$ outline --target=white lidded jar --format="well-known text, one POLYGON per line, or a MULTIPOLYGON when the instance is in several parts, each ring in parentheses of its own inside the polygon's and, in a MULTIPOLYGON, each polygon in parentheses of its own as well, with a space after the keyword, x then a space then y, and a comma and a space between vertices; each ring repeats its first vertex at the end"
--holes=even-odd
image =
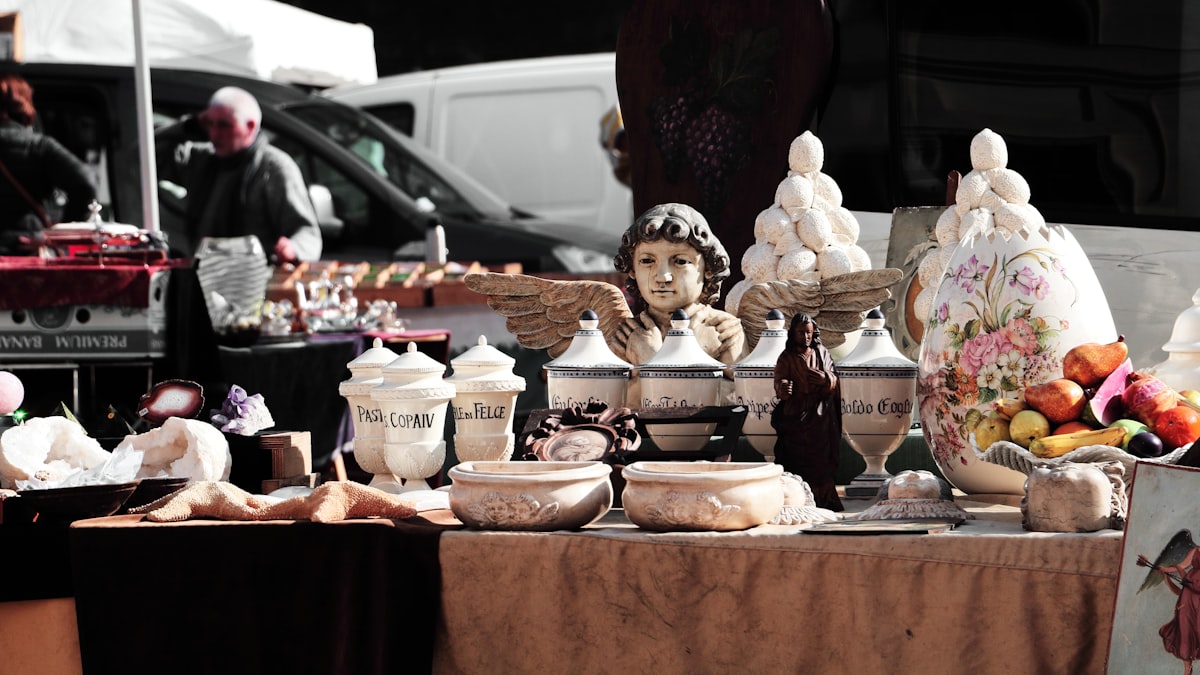
POLYGON ((774 461, 775 431, 771 424, 771 415, 780 400, 775 396, 774 379, 774 367, 786 347, 787 333, 785 317, 779 309, 772 309, 767 313, 766 324, 753 351, 746 357, 733 366, 734 380, 734 403, 746 407, 747 413, 743 427, 743 434, 752 447, 768 461, 774 461))
POLYGON ((447 404, 456 394, 454 385, 443 380, 444 365, 417 350, 416 342, 410 342, 406 351, 383 369, 383 382, 371 390, 371 399, 379 404, 384 424, 384 456, 388 468, 403 481, 401 491, 430 489, 426 479, 439 473, 445 461, 446 445, 444 438, 447 404))
POLYGON ((455 425, 454 450, 459 461, 503 461, 511 459, 514 449, 514 435, 511 428, 517 397, 526 387, 525 379, 513 373, 514 358, 487 344, 486 337, 481 334, 476 345, 451 361, 453 375, 445 380, 455 386, 456 394, 450 405, 455 425))
POLYGON ((339 384, 339 394, 347 400, 354 431, 353 451, 355 460, 360 467, 374 476, 368 485, 388 492, 397 493, 402 483, 388 468, 383 454, 384 438, 384 423, 379 404, 371 398, 371 390, 383 383, 383 368, 399 357, 394 351, 383 346, 382 338, 374 338, 372 346, 347 364, 351 374, 349 379, 339 384))
POLYGON ((887 459, 905 440, 912 425, 916 394, 917 364, 903 356, 896 347, 880 310, 875 308, 869 312, 856 348, 836 365, 841 391, 842 435, 853 450, 864 458, 867 468, 846 487, 847 496, 873 497, 886 480, 892 477, 885 469, 887 459))
POLYGON ((1162 350, 1168 353, 1168 359, 1146 370, 1179 393, 1189 390, 1200 390, 1200 289, 1192 296, 1193 306, 1187 308, 1176 318, 1169 341, 1163 345, 1162 350))
MULTIPOLYGON (((687 313, 679 308, 672 312, 671 325, 658 352, 647 362, 639 366, 641 408, 676 408, 720 405, 723 376, 725 364, 709 355, 699 344, 690 325, 687 313)), ((647 433, 661 450, 674 451, 690 451, 703 449, 715 431, 716 423, 682 423, 678 424, 646 424, 647 433)))
POLYGON ((589 403, 604 402, 611 409, 625 406, 632 365, 616 356, 609 347, 599 325, 598 315, 590 309, 580 313, 579 327, 567 349, 559 356, 543 366, 547 376, 547 389, 549 408, 554 409, 586 408, 589 403))

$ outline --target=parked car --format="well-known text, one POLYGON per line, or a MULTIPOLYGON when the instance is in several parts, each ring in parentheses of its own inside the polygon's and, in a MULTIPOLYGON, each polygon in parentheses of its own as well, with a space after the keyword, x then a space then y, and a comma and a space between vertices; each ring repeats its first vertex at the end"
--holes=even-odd
MULTIPOLYGON (((424 259, 425 232, 432 218, 443 224, 451 259, 486 263, 521 262, 527 271, 609 272, 618 237, 545 221, 509 206, 481 185, 360 110, 275 83, 221 74, 155 68, 150 81, 156 127, 170 124, 203 108, 212 92, 225 85, 242 86, 257 97, 263 110, 263 132, 296 160, 311 190, 326 239, 324 258, 347 260, 424 259)), ((71 64, 4 64, 0 70, 18 72, 32 83, 42 128, 84 159, 96 174, 106 219, 142 226, 141 191, 137 146, 133 68, 71 64)), ((178 186, 160 184, 160 227, 169 236, 182 231, 183 195, 178 186)))
POLYGON ((617 103, 614 53, 606 53, 535 58, 459 66, 384 77, 371 84, 337 86, 321 93, 331 99, 361 107, 405 134, 522 209, 559 222, 571 222, 608 232, 621 233, 632 220, 632 192, 614 178, 609 158, 599 142, 601 117, 617 103))

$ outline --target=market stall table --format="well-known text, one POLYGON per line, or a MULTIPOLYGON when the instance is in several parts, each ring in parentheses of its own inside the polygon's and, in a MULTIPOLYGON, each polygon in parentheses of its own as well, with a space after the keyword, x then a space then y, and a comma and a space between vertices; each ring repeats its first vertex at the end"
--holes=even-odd
POLYGON ((78 522, 69 532, 83 664, 90 671, 159 672, 164 664, 201 671, 258 672, 292 666, 313 672, 368 671, 402 660, 412 672, 779 672, 1103 672, 1114 601, 1123 533, 1053 534, 1024 532, 1017 507, 959 497, 974 519, 945 534, 845 536, 802 534, 797 526, 766 526, 735 533, 651 533, 634 528, 619 509, 581 531, 545 533, 480 532, 456 529, 445 511, 425 512, 425 522, 362 520, 326 525, 286 521, 235 523, 206 521, 156 525, 128 516, 78 522))

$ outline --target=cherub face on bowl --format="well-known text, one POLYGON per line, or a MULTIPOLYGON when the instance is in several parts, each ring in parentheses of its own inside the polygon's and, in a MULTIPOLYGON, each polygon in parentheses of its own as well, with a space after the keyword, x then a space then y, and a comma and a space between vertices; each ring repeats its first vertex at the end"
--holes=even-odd
POLYGON ((940 499, 944 498, 942 481, 933 473, 925 470, 907 470, 899 473, 890 480, 887 496, 891 499, 940 499))

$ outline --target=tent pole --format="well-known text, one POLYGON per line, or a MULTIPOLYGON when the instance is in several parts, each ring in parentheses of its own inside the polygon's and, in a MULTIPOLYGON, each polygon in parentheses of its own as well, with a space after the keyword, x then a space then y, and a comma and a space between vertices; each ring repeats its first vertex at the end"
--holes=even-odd
POLYGON ((143 25, 142 0, 132 0, 133 20, 135 48, 135 88, 139 145, 140 174, 142 179, 142 228, 148 231, 159 231, 159 218, 154 131, 152 121, 152 106, 150 74, 143 25))

